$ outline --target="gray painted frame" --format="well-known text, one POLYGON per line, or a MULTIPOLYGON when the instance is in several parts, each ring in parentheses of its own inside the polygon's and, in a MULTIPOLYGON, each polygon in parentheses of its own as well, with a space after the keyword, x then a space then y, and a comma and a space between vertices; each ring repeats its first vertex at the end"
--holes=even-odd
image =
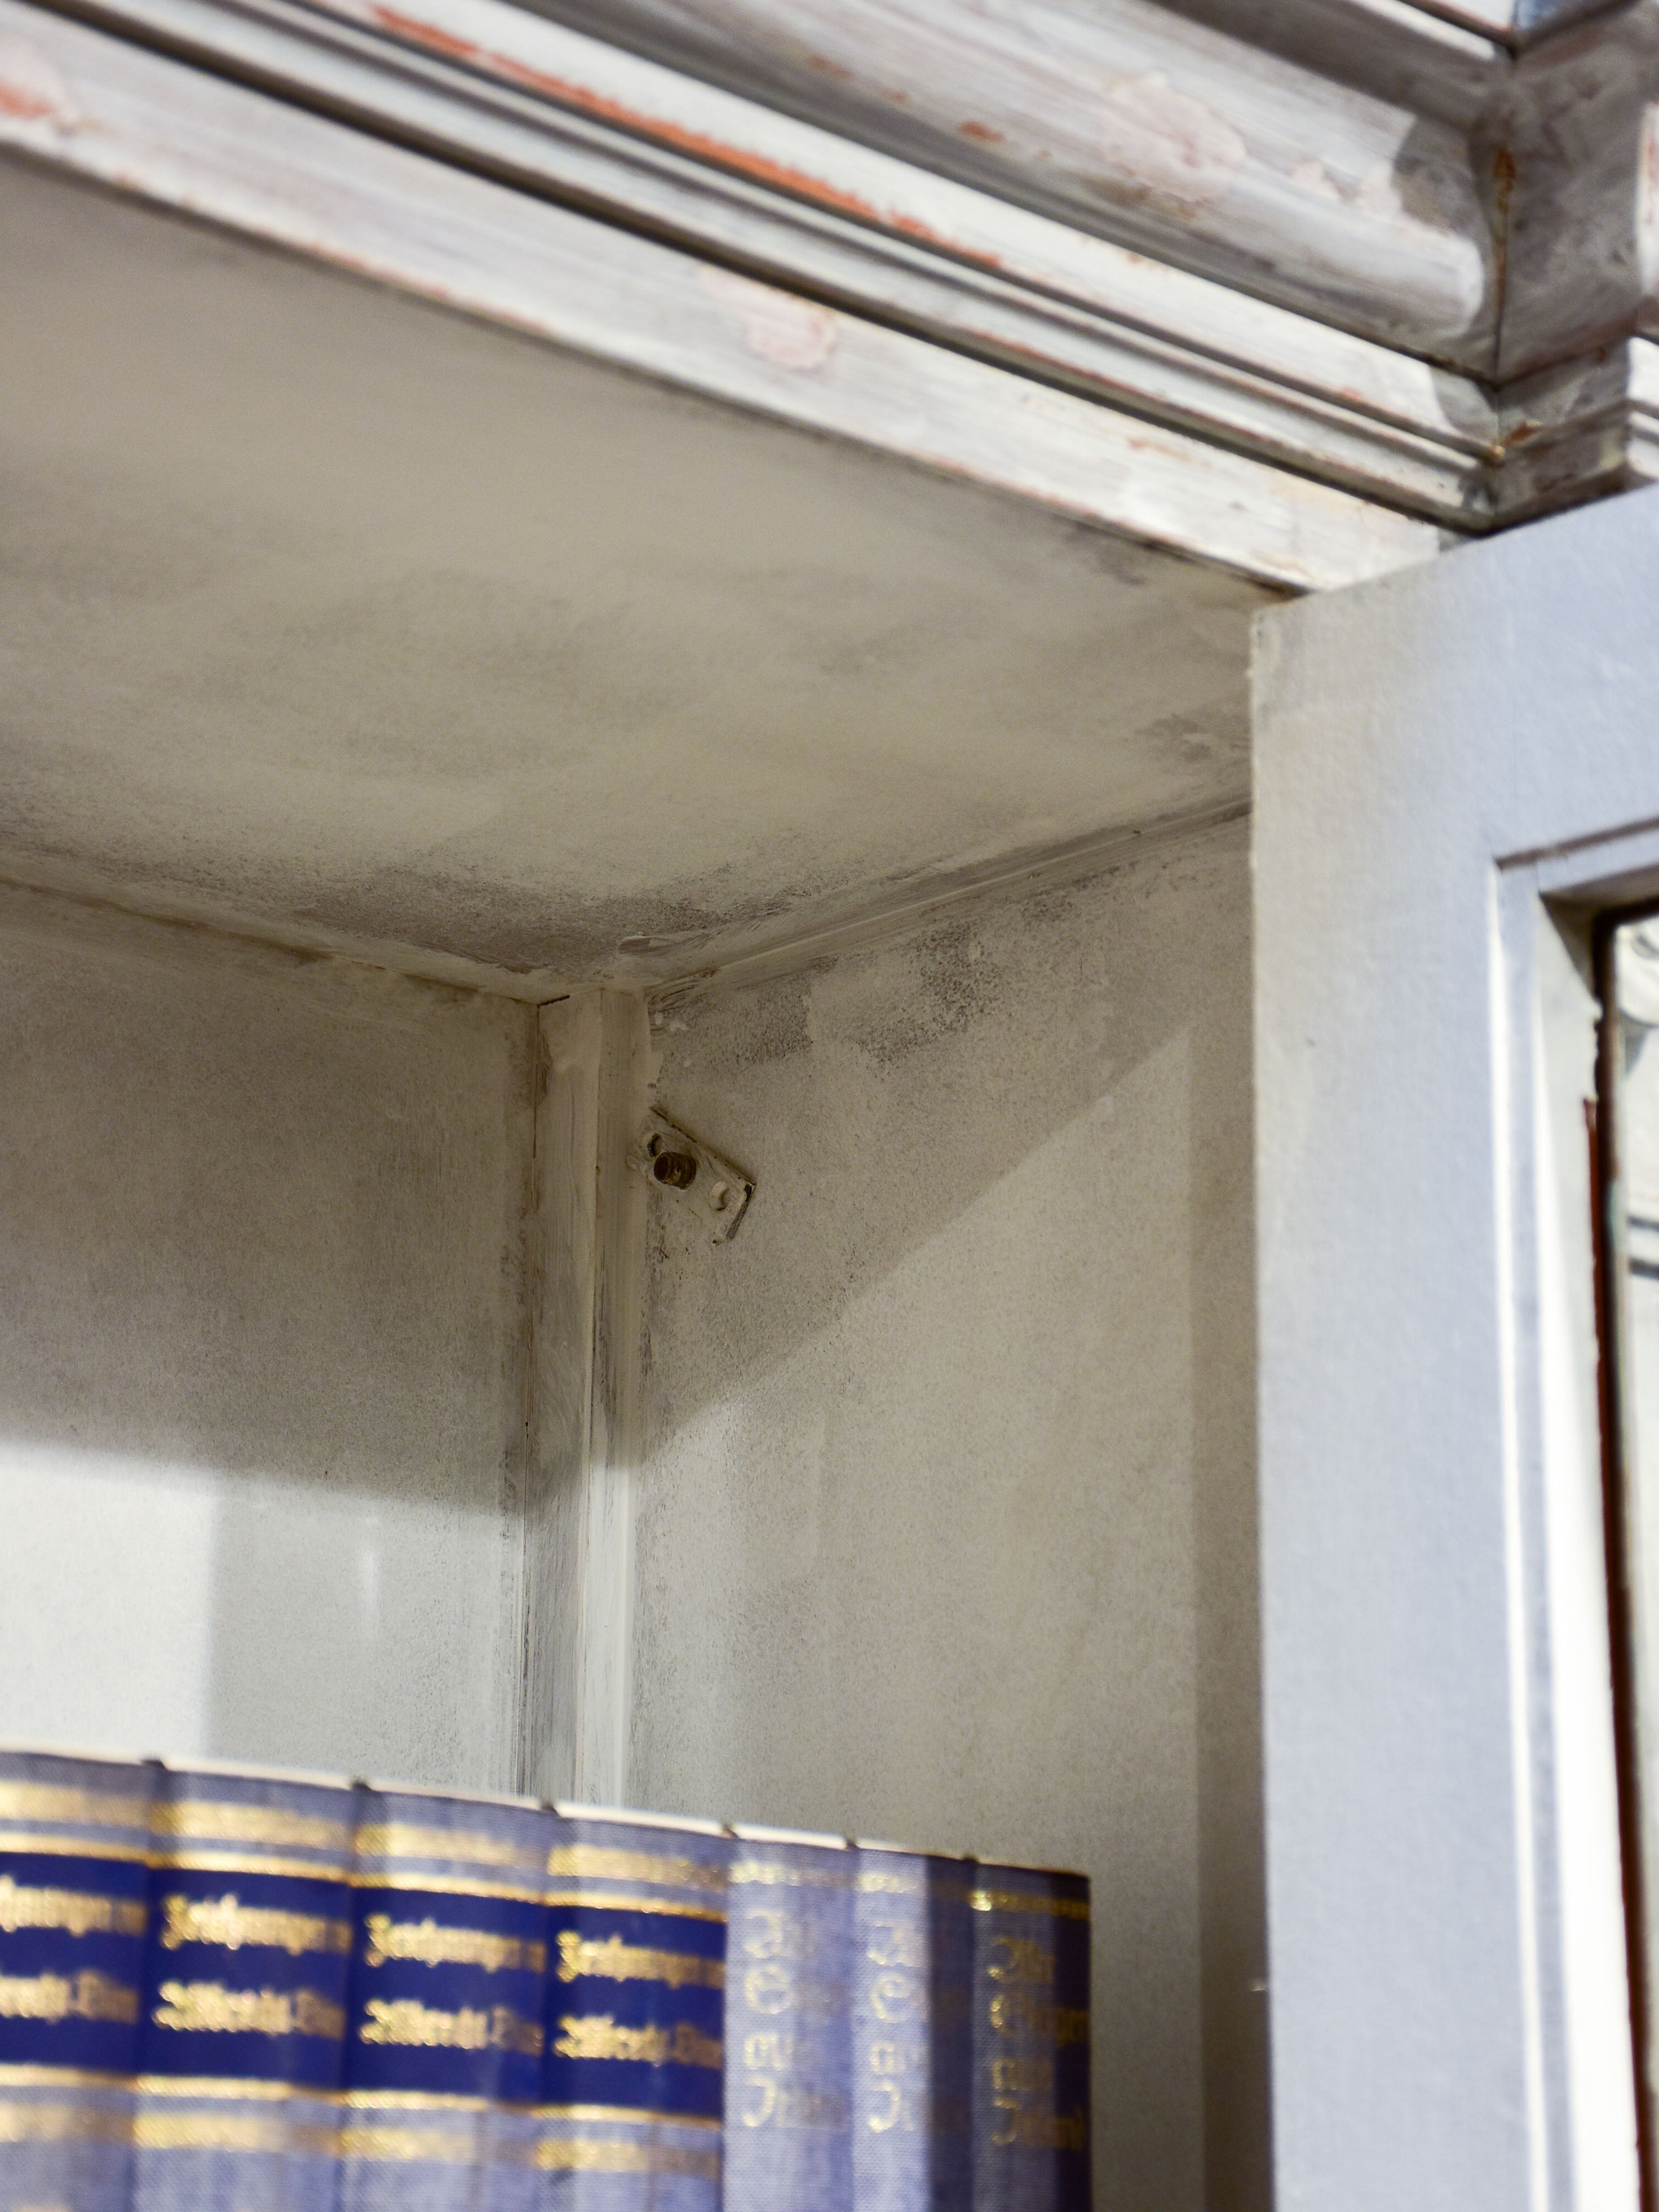
POLYGON ((1270 2003, 1279 2203, 1355 2212, 1528 2207, 1617 2212, 1637 2203, 1634 2092, 1620 1892, 1596 1413, 1589 1169, 1582 1106, 1595 1087, 1586 916, 1659 876, 1659 496, 1640 495, 1521 530, 1424 568, 1262 616, 1258 640, 1255 817, 1261 1536, 1270 2003))

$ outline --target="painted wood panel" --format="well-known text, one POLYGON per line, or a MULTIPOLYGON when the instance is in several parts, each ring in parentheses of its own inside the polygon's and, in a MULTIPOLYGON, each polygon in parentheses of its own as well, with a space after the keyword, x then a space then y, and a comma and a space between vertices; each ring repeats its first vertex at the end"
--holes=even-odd
POLYGON ((1433 528, 1323 486, 726 270, 352 131, 93 32, 6 0, 0 8, 0 143, 429 299, 817 430, 833 433, 1273 581, 1304 587, 1352 580, 1433 552, 1440 540, 1433 528))
MULTIPOLYGON (((1139 0, 1117 0, 1109 10, 1013 0, 993 12, 949 0, 563 0, 547 11, 840 131, 1159 256, 1407 349, 1471 366, 1486 359, 1494 326, 1496 263, 1476 160, 1464 131, 1439 114, 1318 73, 1281 53, 1139 0)), ((1479 76, 1497 58, 1468 31, 1402 9, 1416 38, 1470 42, 1444 77, 1479 76)))
POLYGON ((471 167, 574 203, 756 276, 1013 368, 1457 526, 1478 526, 1491 505, 1488 480, 1498 455, 1497 416, 1478 384, 871 149, 495 0, 334 0, 326 11, 254 0, 232 12, 214 0, 119 0, 118 21, 220 72, 252 73, 265 88, 471 167))

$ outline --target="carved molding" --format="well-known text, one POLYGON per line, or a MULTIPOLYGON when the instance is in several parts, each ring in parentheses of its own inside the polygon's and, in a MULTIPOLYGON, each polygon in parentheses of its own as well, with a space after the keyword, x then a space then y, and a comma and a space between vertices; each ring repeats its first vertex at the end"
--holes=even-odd
POLYGON ((0 0, 0 141, 658 374, 992 482, 1291 586, 1339 582, 1432 552, 1444 532, 1470 532, 1645 479, 1655 472, 1659 310, 1659 0, 1627 0, 1543 38, 1543 13, 1388 0, 1011 0, 993 15, 948 0, 604 0, 607 23, 775 96, 774 106, 499 0, 64 0, 57 13, 0 0), (817 367, 787 363, 785 331, 835 332, 817 367), (910 112, 850 134, 890 78, 910 112), (823 79, 816 103, 843 127, 807 120, 790 65, 823 79), (319 210, 306 177, 318 161, 350 187, 319 210), (860 46, 861 75, 819 48, 836 39, 860 46))
MULTIPOLYGON (((376 135, 14 0, 0 0, 0 144, 446 305, 821 432, 842 436, 1293 588, 1316 588, 1383 572, 1437 550, 1436 527, 1321 482, 913 333, 896 315, 854 314, 662 240, 662 223, 617 226, 530 188, 546 133, 508 126, 484 87, 493 159, 434 159, 402 141, 475 122, 480 111, 420 70, 367 73, 399 126, 376 135)), ((258 39, 265 73, 289 65, 298 50, 262 10, 234 18, 258 39)), ((342 64, 313 105, 345 108, 368 91, 342 64)), ((307 65, 339 56, 332 45, 305 47, 307 65)), ((234 19, 217 6, 199 11, 212 27, 234 19)), ((153 0, 173 9, 184 21, 185 0, 153 0)))

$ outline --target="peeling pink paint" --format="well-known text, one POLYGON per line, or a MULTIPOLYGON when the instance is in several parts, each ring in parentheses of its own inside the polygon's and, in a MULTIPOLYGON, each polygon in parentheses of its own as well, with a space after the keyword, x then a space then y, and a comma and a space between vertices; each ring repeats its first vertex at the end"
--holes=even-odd
POLYGON ((24 40, 14 35, 0 35, 0 116, 27 122, 49 120, 61 128, 73 128, 79 118, 76 104, 62 74, 45 53, 24 40))
POLYGON ((745 343, 752 353, 780 367, 800 373, 816 372, 828 360, 837 342, 837 319, 830 310, 727 270, 707 266, 697 273, 701 287, 716 299, 735 309, 743 322, 745 343))
POLYGON ((369 10, 374 20, 388 31, 452 58, 465 60, 561 102, 837 210, 932 243, 948 246, 951 243, 919 220, 883 209, 861 197, 842 191, 812 173, 631 107, 578 82, 540 71, 506 54, 487 52, 415 16, 378 3, 369 10))
POLYGON ((1102 105, 1100 148, 1111 177, 1103 180, 1118 196, 1151 203, 1188 219, 1225 196, 1244 167, 1248 151, 1244 139, 1226 118, 1206 103, 1171 87, 1160 72, 1115 80, 1102 105))

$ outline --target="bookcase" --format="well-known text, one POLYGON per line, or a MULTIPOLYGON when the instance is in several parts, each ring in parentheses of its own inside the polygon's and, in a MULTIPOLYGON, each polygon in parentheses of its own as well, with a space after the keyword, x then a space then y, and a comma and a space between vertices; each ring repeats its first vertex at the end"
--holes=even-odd
MULTIPOLYGON (((1247 884, 1237 829, 1161 850, 1091 881, 681 1008, 653 1033, 659 1097, 757 1176, 753 1216, 726 1248, 664 1195, 647 1193, 627 1795, 647 1806, 862 1832, 1085 1867, 1096 1881, 1097 2067, 1110 2123, 1103 2157, 1179 2172, 1200 2141, 1205 2037, 1249 2039, 1254 1883, 1247 884)), ((535 1011, 495 997, 14 890, 0 908, 7 1335, 0 1660, 9 1736, 222 1754, 472 1787, 518 1787, 524 1618, 551 1594, 525 1589, 526 1191, 534 1149, 535 1011)))
POLYGON ((1252 1386, 1249 979, 1244 675, 1257 586, 911 466, 719 407, 20 168, 3 204, 34 363, 15 416, 25 460, 10 787, 0 867, 0 1734, 13 1741, 232 1758, 464 1789, 528 1790, 1080 1868, 1094 1881, 1096 2156, 1103 2203, 1197 2209, 1218 2157, 1246 2195, 1265 2165, 1252 1386), (756 1177, 754 1205, 732 1243, 626 1163, 648 1103, 756 1177))

